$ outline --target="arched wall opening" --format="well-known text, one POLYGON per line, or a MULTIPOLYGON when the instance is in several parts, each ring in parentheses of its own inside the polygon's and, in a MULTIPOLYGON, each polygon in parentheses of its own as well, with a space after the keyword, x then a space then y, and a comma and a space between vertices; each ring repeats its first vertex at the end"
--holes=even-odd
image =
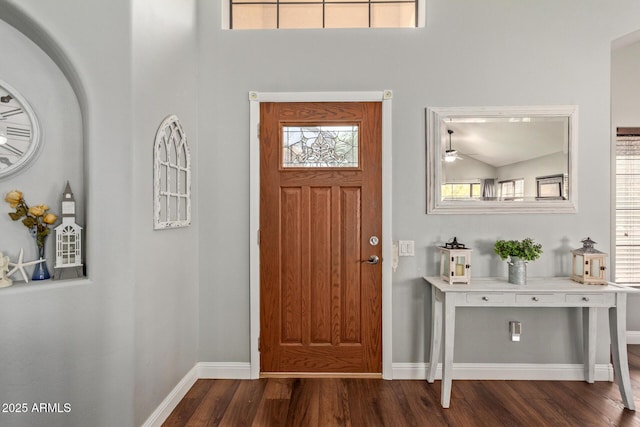
MULTIPOLYGON (((3 54, 3 66, 0 72, 0 79, 18 92, 33 109, 40 128, 41 147, 36 157, 17 173, 0 180, 0 194, 3 199, 7 192, 16 189, 21 190, 28 205, 48 204, 52 213, 61 216, 61 199, 67 180, 71 185, 76 201, 77 223, 86 226, 87 188, 86 160, 87 156, 87 103, 85 91, 78 73, 60 45, 30 17, 16 6, 2 1, 0 5, 0 44, 3 54)), ((24 252, 24 260, 36 259, 36 249, 32 238, 22 224, 15 223, 6 215, 0 215, 0 233, 3 237, 0 251, 9 256, 12 261, 16 260, 21 248, 24 252)), ((48 267, 53 278, 55 259, 55 239, 52 232, 46 243, 46 255, 48 267)), ((14 284, 22 284, 20 275, 13 275, 14 284)), ((5 205, 3 211, 10 211, 9 205, 5 205)))

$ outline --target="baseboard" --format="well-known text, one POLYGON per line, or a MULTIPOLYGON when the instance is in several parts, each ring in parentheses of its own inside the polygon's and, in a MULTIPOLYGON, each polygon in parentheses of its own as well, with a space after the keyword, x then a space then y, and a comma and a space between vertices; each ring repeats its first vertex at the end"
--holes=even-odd
POLYGON ((198 370, 198 377, 202 379, 251 379, 251 365, 249 362, 243 363, 245 362, 201 362, 197 364, 198 370))
MULTIPOLYGON (((583 364, 532 364, 510 363, 505 364, 489 363, 454 363, 453 370, 453 379, 468 380, 542 380, 581 381, 585 380, 583 364)), ((407 379, 416 380, 425 380, 428 363, 393 363, 393 380, 407 379)), ((611 364, 596 364, 595 369, 595 381, 613 381, 613 368, 611 364)), ((436 373, 436 379, 442 379, 442 365, 439 364, 436 373)))
POLYGON ((627 331, 626 336, 627 334, 627 344, 640 344, 640 331, 627 331))
POLYGON ((198 370, 196 365, 188 372, 143 424, 142 427, 160 427, 179 403, 184 397, 194 384, 198 378, 198 370))

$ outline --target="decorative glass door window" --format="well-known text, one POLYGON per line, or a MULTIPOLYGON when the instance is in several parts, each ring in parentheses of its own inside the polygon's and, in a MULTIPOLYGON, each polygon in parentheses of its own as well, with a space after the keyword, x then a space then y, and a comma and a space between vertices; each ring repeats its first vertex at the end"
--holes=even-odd
POLYGON ((312 167, 327 168, 357 168, 359 164, 359 128, 358 124, 346 125, 296 126, 282 126, 282 168, 308 168, 312 167))

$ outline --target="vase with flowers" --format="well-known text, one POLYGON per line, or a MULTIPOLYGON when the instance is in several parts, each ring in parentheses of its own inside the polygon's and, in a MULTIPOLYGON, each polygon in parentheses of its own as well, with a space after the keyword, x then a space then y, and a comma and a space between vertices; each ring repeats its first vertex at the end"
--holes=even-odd
POLYGON ((4 200, 16 211, 8 213, 13 221, 22 220, 23 225, 28 228, 30 233, 35 240, 39 259, 41 262, 37 264, 32 276, 32 280, 45 280, 50 278, 45 256, 46 239, 50 232, 50 228, 58 219, 56 215, 49 212, 49 206, 45 205, 37 205, 29 207, 23 197, 23 192, 16 190, 12 190, 6 195, 4 200))
POLYGON ((497 240, 494 246, 495 253, 499 255, 502 261, 510 257, 508 264, 508 282, 513 284, 522 285, 526 284, 526 263, 538 259, 543 252, 541 244, 537 243, 531 238, 526 238, 520 241, 516 240, 497 240))

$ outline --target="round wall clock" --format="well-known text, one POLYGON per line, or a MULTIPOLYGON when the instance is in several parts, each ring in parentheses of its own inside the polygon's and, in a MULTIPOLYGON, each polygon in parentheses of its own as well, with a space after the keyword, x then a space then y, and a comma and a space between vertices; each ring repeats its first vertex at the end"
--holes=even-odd
POLYGON ((35 113, 26 100, 11 86, 0 80, 0 179, 5 178, 23 169, 30 161, 34 159, 40 144, 40 135, 38 122, 35 113))

